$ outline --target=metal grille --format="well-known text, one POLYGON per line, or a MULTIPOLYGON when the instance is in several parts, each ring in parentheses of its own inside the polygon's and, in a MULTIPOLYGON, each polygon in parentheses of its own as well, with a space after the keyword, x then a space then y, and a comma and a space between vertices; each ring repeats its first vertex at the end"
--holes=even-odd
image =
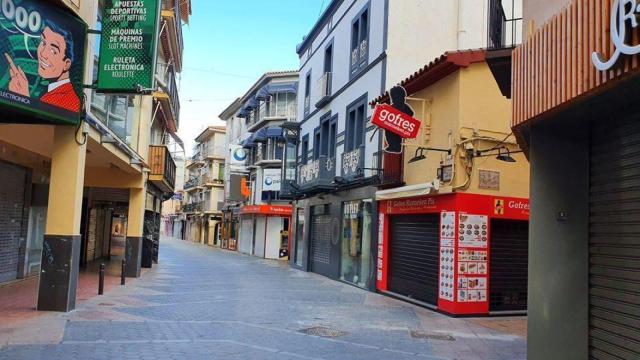
POLYGON ((0 283, 16 279, 17 275, 19 259, 19 251, 23 214, 26 172, 23 168, 6 163, 0 162, 0 200, 0 283))
POLYGON ((332 219, 330 215, 318 215, 312 217, 312 228, 311 251, 311 258, 313 262, 328 265, 330 264, 331 255, 332 219))
POLYGON ((298 331, 307 335, 322 337, 327 338, 334 338, 347 335, 348 333, 340 330, 326 327, 322 326, 317 326, 315 327, 305 328, 298 331))
POLYGON ((604 121, 592 128, 590 171, 590 241, 589 245, 590 261, 589 273, 590 327, 589 331, 590 349, 590 359, 640 359, 640 353, 640 120, 637 115, 613 124, 609 121, 604 121))
POLYGON ((493 220, 491 224, 490 273, 490 311, 515 311, 527 309, 528 254, 528 221, 493 220))
POLYGON ((434 305, 437 303, 439 276, 439 214, 432 215, 406 216, 391 217, 391 234, 389 252, 389 276, 388 280, 389 290, 395 293, 434 305))

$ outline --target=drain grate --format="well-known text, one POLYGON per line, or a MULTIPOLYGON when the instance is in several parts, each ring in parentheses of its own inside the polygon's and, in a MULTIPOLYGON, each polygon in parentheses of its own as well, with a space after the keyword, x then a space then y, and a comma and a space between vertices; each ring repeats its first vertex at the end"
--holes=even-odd
POLYGON ((327 327, 321 326, 317 326, 315 327, 305 328, 297 331, 307 335, 328 338, 334 338, 344 336, 349 333, 343 331, 327 327))
POLYGON ((444 341, 455 341, 455 339, 452 335, 441 333, 426 333, 418 331, 412 330, 410 333, 411 337, 417 339, 437 340, 444 341))

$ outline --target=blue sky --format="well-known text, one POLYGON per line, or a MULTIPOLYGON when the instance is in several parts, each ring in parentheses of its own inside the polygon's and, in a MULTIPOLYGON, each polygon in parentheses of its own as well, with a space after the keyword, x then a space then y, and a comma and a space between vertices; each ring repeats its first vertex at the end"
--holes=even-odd
POLYGON ((180 81, 181 116, 179 134, 187 146, 187 152, 190 153, 194 137, 208 125, 224 125, 218 119, 218 115, 236 98, 243 95, 265 71, 297 70, 300 65, 294 48, 310 30, 330 0, 192 0, 193 13, 188 24, 183 27, 185 45, 183 70, 180 81))

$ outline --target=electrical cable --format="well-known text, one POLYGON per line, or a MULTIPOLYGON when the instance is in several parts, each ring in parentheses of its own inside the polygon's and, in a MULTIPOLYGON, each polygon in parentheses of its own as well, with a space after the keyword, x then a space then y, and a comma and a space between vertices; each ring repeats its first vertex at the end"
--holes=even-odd
POLYGON ((74 139, 79 146, 83 146, 87 143, 88 135, 83 133, 83 142, 78 141, 78 133, 81 129, 84 122, 84 120, 86 116, 86 109, 85 109, 87 98, 86 93, 83 92, 83 95, 81 105, 81 110, 83 114, 78 122, 76 126, 76 129, 74 135, 74 139))

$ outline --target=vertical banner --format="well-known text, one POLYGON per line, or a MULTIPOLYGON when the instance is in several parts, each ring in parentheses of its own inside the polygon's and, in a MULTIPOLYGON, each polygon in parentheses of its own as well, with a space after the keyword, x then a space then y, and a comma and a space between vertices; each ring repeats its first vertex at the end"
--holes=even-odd
POLYGON ((102 22, 102 30, 97 87, 99 92, 130 93, 136 93, 144 89, 153 89, 156 60, 156 53, 158 37, 158 28, 160 17, 160 0, 105 0, 102 22))
POLYGON ((0 117, 0 122, 60 124, 75 125, 79 122, 82 102, 82 91, 84 76, 85 50, 87 26, 82 20, 71 14, 60 10, 60 5, 54 5, 47 1, 25 0, 2 0, 0 8, 0 104, 4 116, 0 117))

